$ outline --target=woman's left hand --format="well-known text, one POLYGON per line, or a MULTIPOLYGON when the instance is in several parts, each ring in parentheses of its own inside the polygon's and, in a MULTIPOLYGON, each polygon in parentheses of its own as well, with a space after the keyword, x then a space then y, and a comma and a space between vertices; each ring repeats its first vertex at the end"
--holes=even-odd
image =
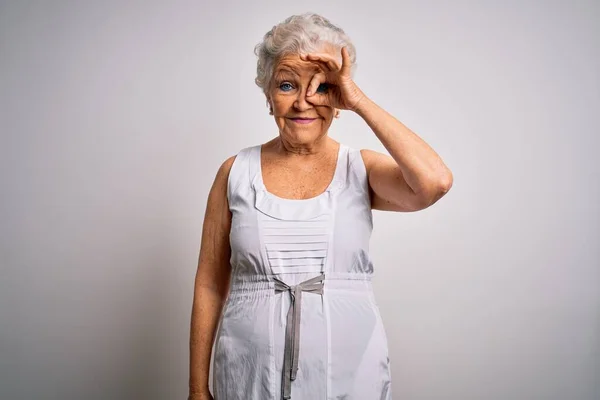
POLYGON ((352 110, 355 111, 358 104, 365 96, 351 78, 351 61, 347 50, 344 46, 341 50, 342 60, 342 66, 330 53, 311 53, 299 56, 303 60, 317 63, 320 67, 322 71, 314 75, 309 85, 306 100, 314 105, 324 105, 340 109, 352 110))

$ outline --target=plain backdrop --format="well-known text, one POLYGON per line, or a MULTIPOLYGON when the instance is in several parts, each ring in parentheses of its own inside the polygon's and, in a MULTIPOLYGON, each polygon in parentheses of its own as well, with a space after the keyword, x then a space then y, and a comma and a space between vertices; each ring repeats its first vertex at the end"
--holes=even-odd
MULTIPOLYGON (((256 60, 253 49, 271 27, 291 15, 313 10, 345 29, 357 47, 356 82, 368 96, 403 122, 436 150, 455 175, 452 190, 434 206, 416 213, 375 212, 371 249, 376 271, 375 290, 389 340, 394 400, 600 400, 600 166, 598 161, 600 98, 600 4, 594 1, 302 1, 12 1, 0 2, 0 399, 43 399, 183 399, 187 396, 189 328, 194 279, 207 194, 220 163, 244 147, 266 142, 278 133, 260 90, 254 84, 256 60)), ((354 148, 385 149, 359 116, 345 111, 329 131, 334 138, 354 148)))

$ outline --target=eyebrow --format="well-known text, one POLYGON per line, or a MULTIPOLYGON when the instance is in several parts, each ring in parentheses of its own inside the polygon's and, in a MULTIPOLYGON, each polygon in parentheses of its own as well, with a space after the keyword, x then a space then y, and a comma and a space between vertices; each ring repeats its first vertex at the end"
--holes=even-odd
MULTIPOLYGON (((293 67, 289 66, 284 63, 281 64, 283 65, 278 66, 274 73, 277 75, 281 75, 286 73, 299 77, 300 75, 293 67)), ((312 65, 310 69, 312 73, 320 72, 322 70, 316 65, 312 65)))
POLYGON ((280 67, 275 71, 275 75, 280 76, 278 75, 290 74, 296 76, 296 77, 300 75, 296 72, 292 70, 287 67, 280 67))

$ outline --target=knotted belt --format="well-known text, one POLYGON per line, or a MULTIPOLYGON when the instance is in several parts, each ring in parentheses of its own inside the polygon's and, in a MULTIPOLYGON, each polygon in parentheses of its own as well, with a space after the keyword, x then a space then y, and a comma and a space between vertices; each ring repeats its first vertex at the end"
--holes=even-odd
POLYGON ((296 285, 290 286, 277 278, 274 277, 275 283, 275 292, 278 293, 289 291, 291 298, 291 303, 287 315, 282 382, 282 391, 284 399, 291 399, 291 381, 296 379, 298 367, 299 346, 300 338, 301 302, 302 292, 306 292, 319 294, 323 295, 323 281, 325 277, 322 273, 321 275, 302 282, 296 285))

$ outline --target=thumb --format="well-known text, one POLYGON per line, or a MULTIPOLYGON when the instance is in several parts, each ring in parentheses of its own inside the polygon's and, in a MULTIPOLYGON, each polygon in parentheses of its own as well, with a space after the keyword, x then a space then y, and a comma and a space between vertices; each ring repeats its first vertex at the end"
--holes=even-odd
POLYGON ((306 97, 306 101, 316 106, 331 106, 331 100, 330 95, 329 93, 325 93, 318 91, 316 91, 316 92, 309 96, 308 94, 306 97))

